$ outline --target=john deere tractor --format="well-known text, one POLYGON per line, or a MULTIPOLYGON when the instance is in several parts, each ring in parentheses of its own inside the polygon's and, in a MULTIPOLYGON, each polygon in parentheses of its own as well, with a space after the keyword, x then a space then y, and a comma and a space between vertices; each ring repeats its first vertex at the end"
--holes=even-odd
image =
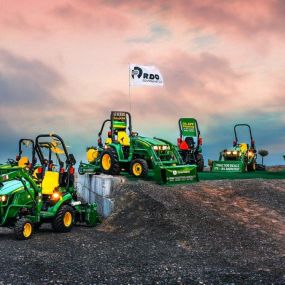
POLYGON ((251 127, 247 124, 236 124, 234 127, 234 134, 235 138, 233 142, 233 148, 226 149, 220 152, 220 156, 218 161, 212 161, 212 172, 242 172, 249 171, 247 172, 255 171, 256 167, 256 156, 257 158, 255 144, 252 134, 251 127), (247 128, 249 133, 249 137, 250 139, 249 143, 243 142, 239 142, 237 132, 237 128, 247 128))
POLYGON ((180 135, 177 140, 177 144, 179 149, 179 152, 183 160, 187 164, 193 164, 197 165, 197 171, 202 172, 204 168, 204 159, 202 153, 202 139, 200 136, 200 132, 197 120, 193 118, 180 118, 178 122, 180 135))
MULTIPOLYGON (((64 166, 62 163, 59 169, 50 168, 45 164, 38 168, 37 176, 39 180, 38 184, 27 169, 17 166, 11 166, 6 168, 5 173, 0 175, 0 226, 5 227, 13 227, 15 235, 17 239, 26 239, 30 238, 35 228, 37 228, 43 223, 51 223, 55 232, 67 232, 71 230, 75 222, 84 222, 91 226, 95 226, 97 219, 96 204, 83 204, 78 200, 74 186, 74 168, 75 160, 73 155, 68 153, 62 138, 54 134, 39 135, 36 139, 36 148, 41 144, 40 140, 42 139, 52 146, 52 151, 60 151, 64 158, 64 166)), ((41 152, 41 158, 45 157, 41 152)))
POLYGON ((98 136, 98 147, 87 147, 87 159, 89 163, 87 164, 81 162, 79 168, 79 174, 100 172, 105 174, 118 175, 122 171, 126 171, 137 177, 146 177, 151 169, 154 173, 155 180, 160 183, 166 183, 188 181, 193 181, 197 180, 197 176, 196 165, 186 165, 179 154, 177 147, 164 139, 143 137, 132 131, 131 113, 120 111, 112 111, 110 118, 104 121, 98 136), (110 126, 105 143, 102 142, 102 134, 107 124, 110 126))

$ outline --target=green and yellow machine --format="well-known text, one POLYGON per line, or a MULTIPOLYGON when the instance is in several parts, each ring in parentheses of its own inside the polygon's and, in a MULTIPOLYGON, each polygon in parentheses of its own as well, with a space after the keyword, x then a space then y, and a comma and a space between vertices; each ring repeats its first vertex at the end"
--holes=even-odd
POLYGON ((186 164, 197 164, 197 170, 201 173, 204 169, 204 159, 202 153, 202 139, 200 136, 200 132, 197 120, 194 118, 180 118, 178 122, 180 135, 178 139, 177 138, 177 143, 181 157, 186 164))
POLYGON ((75 222, 84 222, 93 227, 97 223, 98 217, 96 209, 96 204, 83 204, 78 199, 74 186, 74 165, 76 162, 73 155, 68 153, 62 138, 54 134, 45 134, 37 136, 34 148, 39 150, 42 165, 38 167, 37 180, 33 177, 27 168, 18 166, 5 167, 5 172, 0 174, 0 227, 13 227, 15 235, 17 239, 29 239, 33 233, 34 228, 38 228, 42 223, 51 223, 55 232, 67 232, 71 230, 75 222), (39 146, 41 137, 51 146, 51 151, 58 152, 64 156, 64 164, 60 165, 59 169, 51 168, 43 160, 43 155, 39 146))
POLYGON ((235 138, 233 142, 233 147, 229 149, 226 149, 220 152, 220 156, 218 161, 212 161, 212 166, 211 168, 212 172, 243 172, 247 171, 248 172, 255 171, 256 167, 256 157, 257 157, 256 153, 255 142, 252 135, 251 127, 247 124, 236 124, 234 127, 234 134, 235 138), (250 139, 249 143, 242 142, 241 144, 238 140, 237 132, 237 128, 241 128, 248 128, 250 139))
POLYGON ((135 132, 132 131, 132 125, 130 113, 122 111, 112 111, 110 118, 104 121, 98 136, 98 147, 87 147, 87 156, 88 164, 81 162, 78 170, 79 174, 92 173, 103 173, 113 175, 118 175, 123 171, 128 172, 134 176, 143 178, 147 176, 150 169, 154 173, 154 177, 156 181, 163 184, 166 183, 189 182, 198 181, 196 165, 185 164, 180 155, 176 146, 166 140, 158 138, 151 138, 140 136, 135 132), (104 145, 102 141, 102 134, 106 124, 110 125, 107 138, 104 145))

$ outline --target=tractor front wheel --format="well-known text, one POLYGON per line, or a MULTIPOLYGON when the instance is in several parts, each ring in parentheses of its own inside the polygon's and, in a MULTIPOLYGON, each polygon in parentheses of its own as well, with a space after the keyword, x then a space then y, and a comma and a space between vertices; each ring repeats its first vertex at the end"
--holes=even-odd
POLYGON ((197 157, 197 168, 198 172, 203 172, 204 168, 204 159, 202 154, 198 154, 197 157))
POLYGON ((100 160, 100 167, 102 172, 106 174, 113 175, 119 175, 120 173, 120 166, 117 153, 116 152, 113 148, 108 148, 110 149, 105 150, 101 153, 100 160))
POLYGON ((52 225, 54 231, 57 232, 70 232, 74 224, 74 211, 72 207, 68 205, 63 205, 58 211, 56 215, 53 220, 52 225))
POLYGON ((25 218, 22 218, 18 220, 15 225, 14 230, 15 235, 16 239, 20 240, 24 240, 28 239, 32 236, 34 228, 33 224, 30 220, 25 218))
POLYGON ((144 178, 147 176, 148 172, 148 166, 147 162, 143 159, 135 159, 131 162, 130 169, 131 174, 135 176, 135 177, 139 177, 144 178))

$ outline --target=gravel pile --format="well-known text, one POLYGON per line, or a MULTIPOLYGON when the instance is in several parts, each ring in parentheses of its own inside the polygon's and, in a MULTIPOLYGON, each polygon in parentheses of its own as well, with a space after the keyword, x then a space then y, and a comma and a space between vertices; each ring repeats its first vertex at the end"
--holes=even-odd
POLYGON ((0 284, 285 284, 285 180, 265 180, 258 180, 206 181, 195 184, 164 187, 145 181, 127 182, 114 193, 117 207, 115 212, 95 229, 77 225, 70 234, 55 234, 47 224, 29 240, 22 242, 14 240, 11 230, 0 228, 0 262, 2 266, 0 277, 0 284))

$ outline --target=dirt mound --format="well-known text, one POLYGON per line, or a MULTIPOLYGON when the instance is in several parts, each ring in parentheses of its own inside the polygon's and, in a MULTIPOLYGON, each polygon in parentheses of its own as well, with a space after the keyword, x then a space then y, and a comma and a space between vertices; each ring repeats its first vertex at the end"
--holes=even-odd
POLYGON ((24 279, 26 284, 198 284, 285 284, 284 270, 285 266, 285 180, 274 180, 253 179, 249 180, 233 180, 205 181, 193 184, 164 187, 150 182, 140 181, 129 181, 118 188, 113 197, 117 204, 115 212, 98 227, 92 228, 76 226, 69 234, 55 234, 47 224, 32 239, 25 242, 14 241, 12 233, 5 229, 0 229, 1 250, 0 263, 10 264, 1 274, 0 283, 22 284, 24 279))

